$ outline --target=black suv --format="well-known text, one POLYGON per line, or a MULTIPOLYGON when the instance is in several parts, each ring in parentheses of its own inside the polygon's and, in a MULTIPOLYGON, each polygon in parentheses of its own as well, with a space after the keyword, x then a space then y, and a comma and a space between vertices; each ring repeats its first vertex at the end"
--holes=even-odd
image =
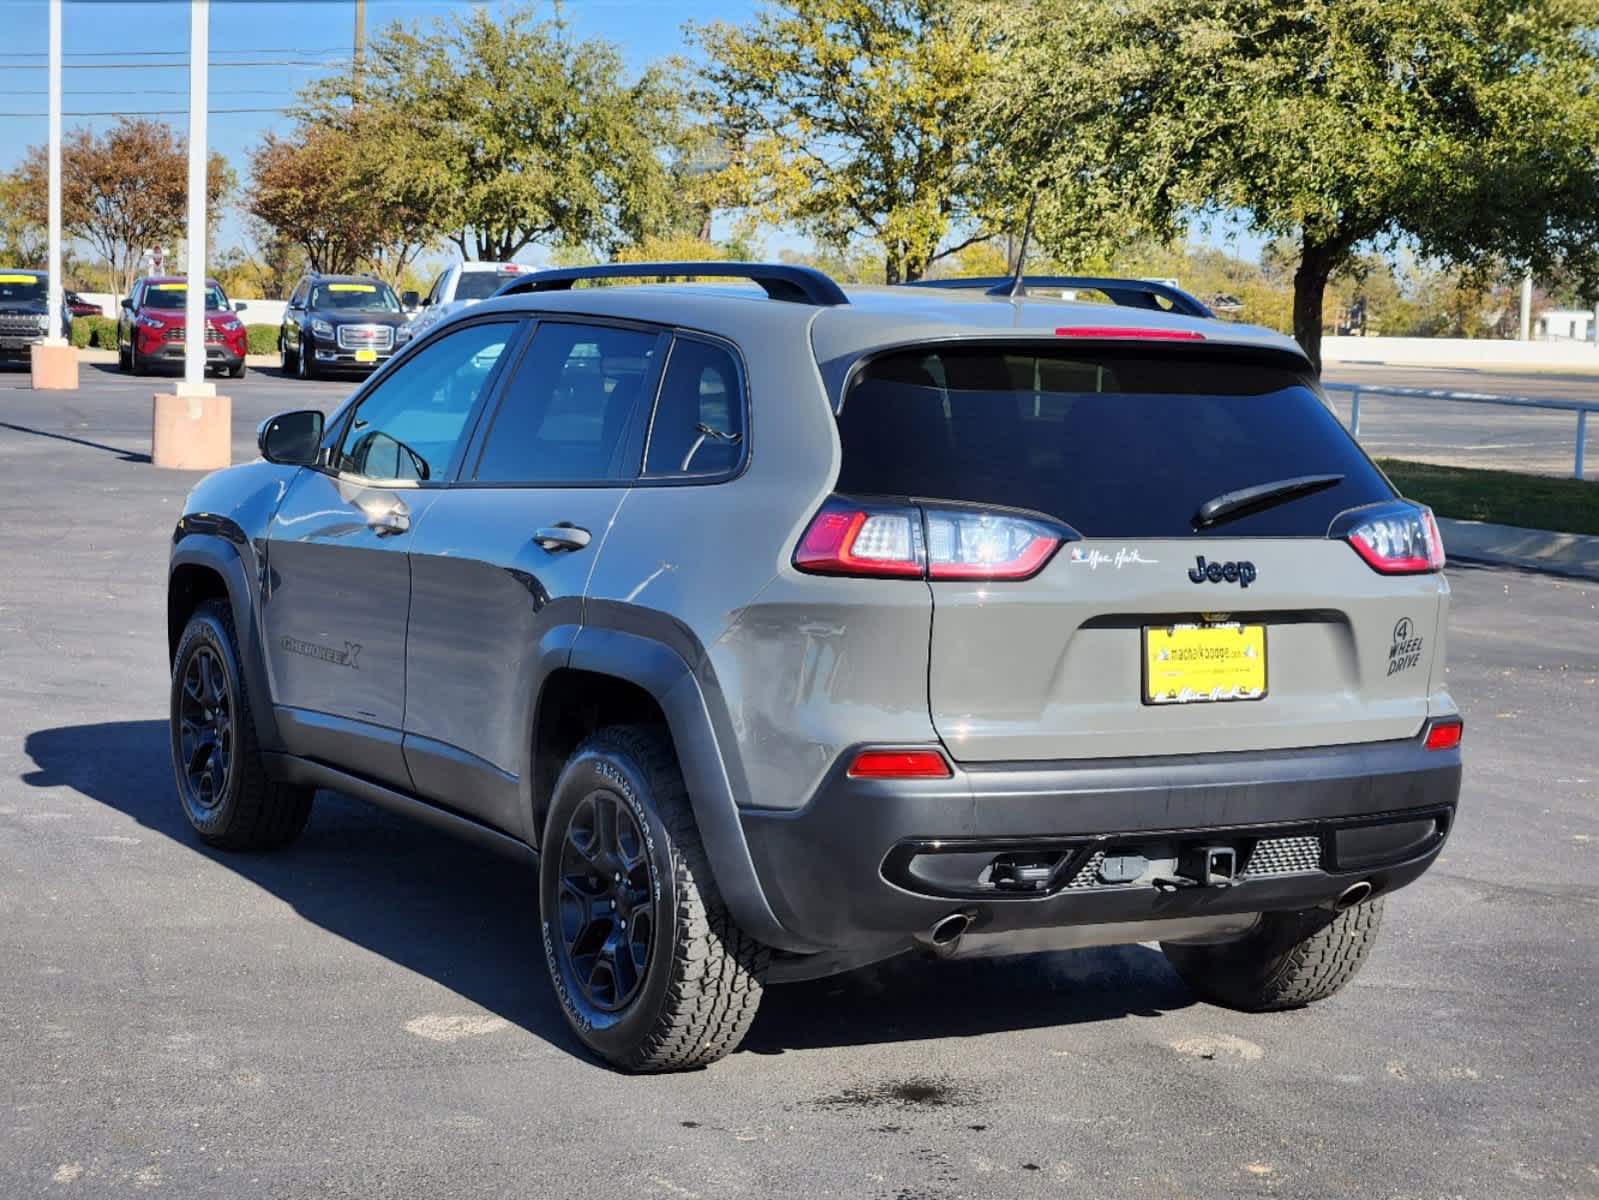
POLYGON ((312 274, 301 280, 292 293, 280 328, 279 347, 282 370, 305 380, 333 370, 372 371, 392 355, 416 305, 415 293, 408 292, 403 303, 388 284, 372 276, 312 274))
MULTIPOLYGON (((46 337, 48 276, 42 272, 0 268, 0 360, 29 360, 33 346, 46 337)), ((69 309, 63 312, 66 336, 70 337, 71 314, 69 309)))

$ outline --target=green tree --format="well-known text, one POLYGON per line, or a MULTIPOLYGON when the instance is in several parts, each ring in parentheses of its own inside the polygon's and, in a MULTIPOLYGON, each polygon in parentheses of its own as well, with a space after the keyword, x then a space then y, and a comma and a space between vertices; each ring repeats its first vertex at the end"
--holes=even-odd
POLYGON ((354 183, 351 166, 357 150, 353 139, 342 125, 302 125, 284 139, 269 132, 252 156, 249 212, 274 234, 300 247, 312 271, 342 273, 353 271, 361 258, 374 250, 378 237, 367 195, 354 183))
POLYGON ((0 174, 0 265, 15 267, 42 267, 47 253, 47 232, 45 224, 37 220, 35 205, 30 202, 30 181, 22 170, 0 174))
POLYGON ((618 50, 604 41, 573 39, 559 20, 538 20, 535 6, 492 15, 480 7, 436 22, 428 30, 394 24, 371 41, 361 70, 316 83, 305 96, 305 114, 322 125, 344 123, 352 109, 382 137, 364 138, 359 170, 374 188, 427 229, 449 238, 464 257, 504 261, 533 244, 613 247, 664 229, 681 216, 668 154, 679 134, 679 98, 668 73, 653 67, 629 83, 618 50))
POLYGON ((954 0, 782 0, 761 11, 748 26, 690 26, 690 34, 708 56, 697 99, 726 134, 734 156, 717 180, 723 204, 752 208, 765 221, 793 223, 835 252, 863 240, 881 248, 887 282, 919 279, 933 263, 993 234, 984 202, 989 175, 973 119, 979 87, 990 66, 987 39, 978 26, 962 19, 954 0))
POLYGON ((1039 187, 1050 200, 1040 236, 1058 249, 1135 228, 1174 238, 1197 212, 1243 211, 1259 232, 1293 241, 1293 333, 1318 364, 1328 281, 1362 249, 1387 249, 1407 238, 1423 256, 1481 271, 1498 264, 1544 270, 1557 261, 1580 268, 1590 295, 1599 283, 1599 16, 1592 0, 1122 0, 1038 0, 1026 6, 980 4, 977 21, 998 29, 1005 50, 985 108, 990 127, 1005 132, 1018 185, 1039 187))

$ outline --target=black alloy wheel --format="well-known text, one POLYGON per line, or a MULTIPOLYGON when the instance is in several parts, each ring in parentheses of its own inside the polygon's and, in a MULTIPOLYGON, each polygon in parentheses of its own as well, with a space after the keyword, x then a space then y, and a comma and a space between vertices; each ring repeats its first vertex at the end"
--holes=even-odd
POLYGON ((586 796, 568 824, 561 849, 558 903, 561 948, 583 997, 597 1009, 610 1013, 622 1011, 633 1000, 649 970, 656 920, 650 865, 643 833, 625 802, 612 792, 601 790, 586 796))
POLYGON ((200 646, 191 655, 185 667, 179 704, 179 772, 191 803, 203 810, 215 809, 227 792, 234 754, 233 704, 230 696, 227 669, 211 646, 200 646))

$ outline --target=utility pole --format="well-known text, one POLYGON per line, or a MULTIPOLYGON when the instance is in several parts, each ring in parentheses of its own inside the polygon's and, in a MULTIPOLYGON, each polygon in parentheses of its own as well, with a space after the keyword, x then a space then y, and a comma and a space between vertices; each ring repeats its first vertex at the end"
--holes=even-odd
POLYGON ((354 0, 353 66, 353 75, 358 90, 361 84, 364 61, 365 37, 365 22, 366 0, 354 0))

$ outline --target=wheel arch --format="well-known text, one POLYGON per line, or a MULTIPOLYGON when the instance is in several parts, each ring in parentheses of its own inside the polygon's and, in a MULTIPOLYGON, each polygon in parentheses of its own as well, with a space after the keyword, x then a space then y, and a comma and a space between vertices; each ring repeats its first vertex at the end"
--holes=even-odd
POLYGON ((282 747, 273 713, 264 652, 255 618, 256 587, 237 546, 225 523, 217 522, 217 528, 202 532, 187 530, 180 521, 169 567, 167 599, 168 662, 170 667, 188 621, 201 605, 213 599, 225 600, 231 608, 241 674, 253 700, 250 706, 261 748, 275 751, 282 747))
MULTIPOLYGON (((560 719, 561 709, 580 693, 560 689, 597 687, 603 702, 636 719, 660 720, 666 727, 683 774, 695 818, 720 894, 742 929, 769 946, 805 954, 818 948, 786 931, 773 912, 760 883, 739 816, 735 788, 723 747, 733 744, 730 729, 719 732, 706 691, 716 694, 713 678, 708 689, 686 660, 673 648, 643 633, 585 625, 575 640, 567 667, 548 676, 534 707, 533 830, 541 833, 550 793, 541 786, 551 766, 539 752, 539 732, 560 719)), ((552 739, 546 749, 556 749, 562 742, 552 739)))

